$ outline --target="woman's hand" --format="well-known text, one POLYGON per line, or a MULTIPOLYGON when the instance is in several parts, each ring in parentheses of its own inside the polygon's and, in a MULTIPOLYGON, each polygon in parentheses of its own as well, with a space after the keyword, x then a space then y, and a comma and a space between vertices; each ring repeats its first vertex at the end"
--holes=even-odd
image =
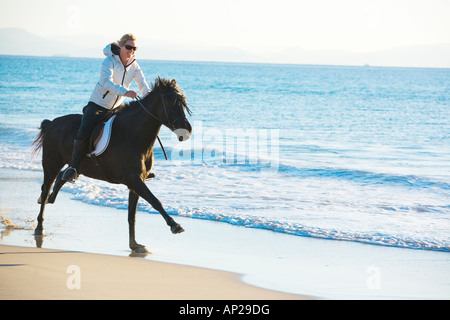
POLYGON ((128 90, 126 94, 125 95, 125 96, 130 98, 135 99, 138 95, 135 91, 131 90, 129 92, 128 90))

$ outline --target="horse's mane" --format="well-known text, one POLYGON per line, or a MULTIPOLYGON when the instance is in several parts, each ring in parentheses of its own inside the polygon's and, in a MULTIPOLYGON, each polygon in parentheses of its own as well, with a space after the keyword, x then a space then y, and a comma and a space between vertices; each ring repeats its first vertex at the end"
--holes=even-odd
MULTIPOLYGON (((173 95, 176 99, 180 99, 180 101, 186 109, 186 111, 190 114, 192 113, 187 106, 185 97, 178 86, 175 80, 162 78, 161 77, 157 77, 154 82, 151 86, 151 92, 147 96, 155 93, 165 95, 173 95)), ((122 113, 126 113, 131 112, 138 108, 140 108, 140 104, 136 101, 132 101, 124 104, 115 110, 116 114, 122 113)))

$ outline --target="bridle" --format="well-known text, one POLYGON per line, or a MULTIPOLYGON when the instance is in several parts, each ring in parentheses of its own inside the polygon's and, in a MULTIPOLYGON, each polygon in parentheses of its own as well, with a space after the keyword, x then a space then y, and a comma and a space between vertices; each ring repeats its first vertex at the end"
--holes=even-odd
MULTIPOLYGON (((164 114, 167 120, 167 124, 163 121, 157 116, 152 112, 146 108, 142 102, 142 98, 138 96, 135 98, 136 100, 144 111, 149 115, 155 119, 162 124, 166 125, 171 131, 175 131, 176 129, 174 123, 179 120, 184 118, 185 119, 187 118, 184 116, 181 116, 177 118, 171 122, 169 118, 166 105, 164 100, 164 96, 168 94, 167 93, 163 94, 164 93, 160 93, 161 100, 163 105, 164 114)), ((166 160, 168 160, 168 158, 166 152, 162 143, 158 135, 157 134, 157 138, 160 145, 164 154, 166 160)), ((188 108, 187 110, 190 115, 190 111, 188 108)), ((183 114, 184 115, 184 111, 183 114)))
POLYGON ((166 105, 164 100, 164 96, 165 96, 169 93, 160 93, 160 95, 163 107, 163 114, 165 117, 167 121, 165 122, 162 120, 152 112, 146 108, 142 102, 143 99, 138 96, 135 98, 144 111, 149 115, 157 120, 162 124, 166 126, 172 131, 176 130, 174 123, 181 119, 186 119, 186 118, 183 111, 183 115, 177 118, 172 121, 170 121, 166 105))

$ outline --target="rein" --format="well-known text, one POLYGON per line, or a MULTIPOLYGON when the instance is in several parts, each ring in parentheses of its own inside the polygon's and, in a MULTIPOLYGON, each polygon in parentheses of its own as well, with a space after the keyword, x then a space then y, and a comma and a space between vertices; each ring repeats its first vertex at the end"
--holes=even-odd
MULTIPOLYGON (((155 115, 146 108, 145 107, 142 103, 141 100, 143 99, 138 96, 137 95, 136 100, 145 112, 163 124, 163 122, 155 115)), ((160 145, 164 154, 166 160, 168 160, 168 158, 166 152, 162 143, 159 137, 159 135, 157 135, 157 138, 160 145)), ((164 100, 162 99, 165 112, 168 118, 167 112, 166 109, 164 102, 164 100)))

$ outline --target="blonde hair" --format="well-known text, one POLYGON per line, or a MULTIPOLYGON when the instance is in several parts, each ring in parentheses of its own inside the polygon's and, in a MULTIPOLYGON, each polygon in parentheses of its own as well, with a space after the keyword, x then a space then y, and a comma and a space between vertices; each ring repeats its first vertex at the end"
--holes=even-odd
POLYGON ((121 46, 124 46, 126 42, 130 40, 135 41, 138 39, 132 34, 131 33, 127 33, 122 36, 120 40, 118 40, 118 44, 121 46))

